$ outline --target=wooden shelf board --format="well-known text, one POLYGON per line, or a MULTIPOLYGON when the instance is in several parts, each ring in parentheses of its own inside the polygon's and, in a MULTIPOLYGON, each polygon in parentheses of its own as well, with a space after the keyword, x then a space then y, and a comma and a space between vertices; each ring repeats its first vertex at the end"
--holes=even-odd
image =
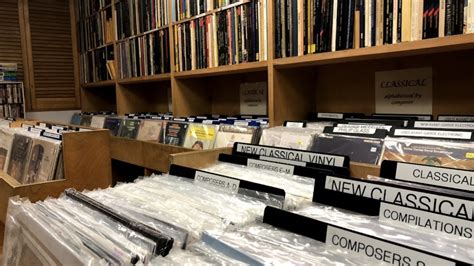
POLYGON ((193 78, 222 75, 231 74, 245 73, 262 71, 267 70, 268 65, 267 61, 262 61, 260 62, 253 62, 222 66, 213 68, 202 69, 189 71, 177 72, 173 74, 175 78, 180 79, 189 78, 193 78))
POLYGON ((86 88, 94 88, 101 87, 114 86, 115 84, 115 80, 109 80, 105 81, 101 81, 99 82, 87 83, 81 84, 81 87, 86 88))
POLYGON ((289 68, 321 65, 359 61, 418 55, 444 52, 448 52, 474 48, 474 34, 467 34, 465 35, 447 36, 447 37, 395 44, 340 51, 314 54, 296 57, 291 57, 275 59, 273 62, 276 68, 289 68))
POLYGON ((149 76, 137 77, 122 79, 118 80, 118 83, 122 85, 133 84, 138 84, 148 82, 167 81, 168 81, 171 79, 171 75, 170 73, 167 73, 163 74, 153 75, 149 76))

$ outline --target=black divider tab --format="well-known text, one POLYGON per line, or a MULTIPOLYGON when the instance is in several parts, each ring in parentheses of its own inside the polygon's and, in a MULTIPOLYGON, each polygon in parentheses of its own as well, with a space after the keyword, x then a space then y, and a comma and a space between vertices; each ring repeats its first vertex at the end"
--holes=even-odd
POLYGON ((169 174, 194 180, 194 181, 223 191, 232 194, 243 194, 251 196, 260 200, 263 198, 255 196, 265 192, 278 201, 278 206, 283 208, 284 201, 286 194, 284 190, 282 189, 264 185, 239 179, 235 177, 227 176, 209 172, 173 164, 170 168, 169 174), (249 194, 249 190, 254 193, 249 194))
POLYGON ((454 218, 470 221, 474 221, 474 194, 456 191, 448 189, 435 188, 430 186, 391 180, 380 178, 364 180, 341 176, 322 175, 315 180, 315 185, 313 201, 331 206, 338 207, 364 214, 377 216, 380 211, 380 205, 382 202, 416 209, 423 211, 450 216, 454 218))
POLYGON ((218 161, 225 162, 235 164, 242 165, 256 169, 261 169, 273 172, 296 175, 301 176, 312 178, 316 178, 319 173, 334 174, 347 174, 348 176, 349 172, 347 168, 337 167, 333 167, 321 165, 317 165, 316 167, 312 167, 306 166, 306 167, 295 165, 267 161, 256 159, 235 155, 224 154, 220 154, 218 161))
POLYGON ((453 257, 438 254, 430 249, 422 249, 413 247, 377 236, 372 235, 335 225, 283 210, 271 207, 266 207, 264 214, 263 222, 273 226, 287 231, 305 236, 320 242, 325 243, 327 247, 340 249, 369 260, 373 263, 378 264, 384 262, 391 264, 396 264, 401 261, 408 265, 451 265, 462 266, 471 264, 451 258, 453 257), (394 261, 395 257, 399 258, 394 261))
POLYGON ((381 169, 381 177, 399 180, 440 187, 469 192, 474 192, 474 171, 443 167, 420 164, 392 161, 387 160, 382 162, 381 169))
POLYGON ((233 151, 232 154, 264 160, 288 163, 292 164, 291 161, 300 162, 300 165, 306 166, 306 163, 320 165, 325 165, 348 168, 350 163, 349 156, 336 155, 324 153, 318 153, 309 151, 275 147, 269 146, 251 144, 241 143, 234 143, 233 151))

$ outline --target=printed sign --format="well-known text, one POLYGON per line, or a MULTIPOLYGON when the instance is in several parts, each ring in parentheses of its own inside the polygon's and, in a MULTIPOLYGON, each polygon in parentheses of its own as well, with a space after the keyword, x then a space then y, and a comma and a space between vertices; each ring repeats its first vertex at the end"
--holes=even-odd
POLYGON ((205 186, 217 188, 228 192, 232 194, 237 194, 239 189, 240 181, 238 180, 225 177, 218 175, 196 171, 194 182, 205 186))
POLYGON ((294 171, 294 166, 275 163, 271 162, 267 162, 250 159, 248 159, 247 164, 248 167, 251 168, 273 172, 286 174, 293 175, 294 171))
POLYGON ((418 68, 416 69, 410 69, 390 71, 378 72, 375 73, 375 83, 376 111, 377 113, 398 114, 432 114, 432 68, 418 68))
POLYGON ((241 84, 240 89, 240 113, 244 115, 255 115, 253 114, 262 115, 267 115, 267 82, 257 82, 255 83, 245 83, 241 84))

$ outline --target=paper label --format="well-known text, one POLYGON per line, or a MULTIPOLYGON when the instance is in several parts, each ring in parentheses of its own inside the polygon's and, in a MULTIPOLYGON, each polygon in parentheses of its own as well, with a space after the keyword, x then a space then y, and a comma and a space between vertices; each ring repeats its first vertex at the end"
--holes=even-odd
POLYGON ((453 121, 470 122, 474 122, 474 116, 438 116, 438 120, 441 121, 453 121))
POLYGON ((292 128, 304 128, 304 123, 302 122, 286 122, 285 127, 292 128))
POLYGON ((278 158, 274 158, 265 156, 260 156, 259 159, 262 160, 272 162, 288 164, 298 166, 306 167, 308 165, 304 162, 297 161, 282 159, 278 158))
POLYGON ((339 113, 318 113, 317 116, 318 118, 335 119, 343 119, 343 114, 339 113))
POLYGON ((473 130, 474 128, 474 123, 458 122, 447 122, 419 121, 415 121, 414 126, 416 128, 431 128, 452 129, 462 129, 473 130))
POLYGON ((240 113, 244 115, 255 115, 253 114, 262 115, 267 115, 267 82, 257 82, 255 83, 245 83, 241 84, 240 89, 240 113))
POLYGON ((249 123, 246 121, 234 121, 234 125, 237 126, 248 126, 249 123))
POLYGON ((470 140, 472 135, 472 132, 449 131, 426 130, 406 129, 396 129, 394 133, 394 136, 401 136, 424 137, 438 138, 451 139, 455 139, 470 140))
POLYGON ((418 68, 416 69, 410 69, 390 71, 378 72, 375 73, 375 85, 376 107, 376 113, 397 114, 432 114, 432 68, 418 68))
POLYGON ((428 230, 435 233, 444 233, 456 237, 460 237, 472 240, 473 228, 474 222, 454 218, 444 215, 436 214, 391 204, 381 203, 380 207, 379 218, 380 221, 390 223, 395 223, 403 226, 407 225, 428 230))
POLYGON ((430 193, 420 192, 388 186, 381 185, 329 176, 326 177, 325 189, 353 195, 361 197, 369 198, 385 202, 431 212, 443 214, 462 219, 471 220, 473 219, 474 201, 465 200, 451 197, 442 196, 430 193))
POLYGON ((435 167, 398 163, 396 171, 395 179, 432 185, 455 189, 459 189, 474 192, 474 172, 454 169, 450 169, 435 167))
POLYGON ((196 171, 194 182, 205 186, 217 188, 232 194, 237 194, 239 189, 240 181, 238 180, 225 177, 218 175, 196 171))
POLYGON ((354 254, 362 256, 367 258, 378 264, 385 263, 396 265, 454 265, 456 263, 446 260, 420 252, 384 241, 369 237, 356 233, 330 226, 328 225, 326 237, 326 245, 345 250, 354 254))
POLYGON ((294 171, 294 166, 270 162, 266 162, 250 159, 249 158, 246 165, 250 168, 261 170, 269 171, 278 173, 283 174, 293 175, 294 171))
POLYGON ((344 157, 342 156, 327 155, 323 154, 313 153, 297 150, 285 150, 276 148, 264 147, 260 146, 243 144, 239 143, 237 146, 237 152, 248 154, 254 154, 256 155, 270 157, 288 160, 298 161, 317 164, 328 165, 342 167, 344 166, 344 157))
POLYGON ((334 133, 343 133, 358 134, 371 135, 375 134, 376 130, 375 128, 371 128, 355 127, 338 127, 340 126, 336 127, 333 130, 334 133))
POLYGON ((351 123, 347 124, 337 124, 337 128, 351 128, 370 129, 383 129, 389 131, 391 130, 392 126, 385 125, 379 124, 356 124, 351 123))

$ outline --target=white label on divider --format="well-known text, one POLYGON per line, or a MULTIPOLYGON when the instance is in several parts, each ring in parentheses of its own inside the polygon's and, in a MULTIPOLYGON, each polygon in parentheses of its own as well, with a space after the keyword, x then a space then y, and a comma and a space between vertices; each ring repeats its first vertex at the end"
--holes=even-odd
POLYGON ((343 114, 337 113, 318 113, 317 116, 319 118, 336 119, 343 119, 343 114))
POLYGON ((398 163, 396 171, 395 179, 432 185, 464 190, 474 192, 474 172, 454 169, 450 169, 418 165, 398 163))
POLYGON ((352 253, 369 259, 375 263, 386 263, 394 265, 441 265, 446 266, 450 265, 455 266, 456 264, 450 261, 410 249, 377 239, 330 226, 327 227, 326 241, 326 245, 340 249, 346 250, 352 253))
POLYGON ((290 160, 275 158, 264 156, 260 156, 259 159, 261 160, 273 162, 280 163, 288 164, 292 165, 305 167, 307 166, 306 162, 303 162, 290 160))
POLYGON ((403 189, 395 187, 382 185, 359 181, 335 177, 330 176, 326 176, 325 189, 377 200, 381 201, 432 212, 439 213, 462 219, 473 220, 474 205, 474 201, 460 199, 452 197, 441 196, 436 194, 414 191, 407 189, 403 189))
POLYGON ((289 122, 287 121, 285 125, 285 127, 292 128, 304 128, 304 123, 302 122, 289 122))
POLYGON ((347 133, 358 134, 371 135, 375 134, 376 130, 375 128, 371 128, 355 127, 345 127, 347 126, 339 127, 340 126, 336 127, 333 130, 334 133, 347 133))
POLYGON ((310 163, 326 165, 342 167, 344 166, 344 157, 340 156, 320 154, 302 151, 296 150, 287 150, 275 148, 265 147, 254 145, 243 144, 239 143, 236 148, 237 152, 248 154, 253 154, 261 156, 269 157, 288 160, 305 162, 310 163))
POLYGON ((194 182, 197 183, 204 185, 204 186, 208 186, 220 189, 224 191, 226 191, 232 194, 237 194, 239 189, 240 181, 235 179, 225 177, 208 173, 200 172, 201 171, 196 171, 194 182))
POLYGON ((364 124, 350 123, 348 124, 337 124, 336 128, 352 128, 371 129, 383 129, 388 131, 391 130, 392 126, 380 124, 364 124))
POLYGON ((416 128, 431 128, 452 129, 465 129, 470 130, 474 129, 474 123, 458 122, 443 122, 423 121, 415 121, 414 126, 416 128))
POLYGON ((234 125, 237 126, 248 126, 249 122, 248 124, 248 121, 234 121, 234 125))
POLYGON ((404 136, 425 137, 443 138, 450 139, 459 139, 470 140, 472 135, 472 132, 448 131, 424 130, 408 129, 396 129, 394 133, 395 136, 404 136))
POLYGON ((472 240, 473 228, 474 223, 470 221, 424 211, 418 210, 381 202, 379 214, 379 220, 383 222, 396 223, 404 226, 408 225, 427 230, 436 233, 444 233, 452 236, 465 238, 471 240, 472 240))
POLYGON ((265 162, 251 159, 247 159, 247 167, 252 168, 260 170, 272 171, 273 172, 286 174, 293 175, 294 171, 294 166, 289 165, 285 165, 277 163, 269 162, 265 162))
POLYGON ((474 116, 438 116, 438 120, 441 121, 452 121, 469 122, 474 122, 474 116))

